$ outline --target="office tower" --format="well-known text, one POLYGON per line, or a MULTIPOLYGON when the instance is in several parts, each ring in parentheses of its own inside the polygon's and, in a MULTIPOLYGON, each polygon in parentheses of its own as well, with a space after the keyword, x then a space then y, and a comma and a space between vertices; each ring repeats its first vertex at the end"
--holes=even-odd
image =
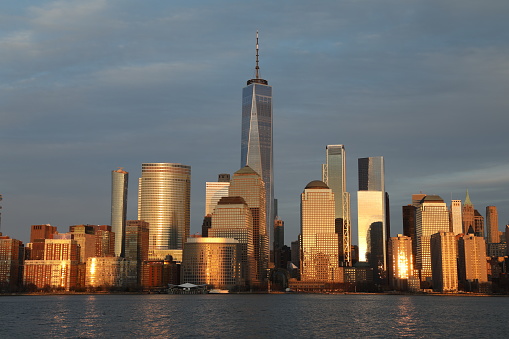
POLYGON ((182 250, 184 243, 189 236, 190 226, 190 200, 191 166, 174 163, 143 163, 142 168, 142 175, 139 181, 138 210, 138 220, 143 220, 149 223, 149 258, 160 259, 173 252, 170 250, 182 250))
POLYGON ((73 239, 77 242, 80 253, 80 262, 86 263, 88 258, 96 256, 96 242, 95 229, 93 225, 75 225, 69 227, 69 233, 65 234, 60 234, 54 238, 65 239, 73 239))
POLYGON ((457 261, 457 247, 455 235, 451 232, 439 232, 432 235, 430 240, 432 271, 433 290, 440 292, 456 292, 458 288, 457 261))
POLYGON ((218 182, 206 182, 206 191, 205 212, 205 216, 208 216, 212 214, 215 207, 220 199, 229 195, 230 178, 230 174, 219 174, 218 182))
POLYGON ((242 99, 242 121, 241 144, 241 167, 250 166, 254 171, 260 175, 265 185, 265 225, 269 239, 268 242, 272 247, 273 235, 273 224, 275 216, 273 209, 274 194, 273 175, 273 142, 272 119, 272 87, 268 85, 268 81, 260 78, 258 56, 259 58, 258 33, 257 31, 256 40, 256 57, 255 78, 248 80, 247 85, 243 90, 242 99))
POLYGON ((472 234, 468 234, 459 238, 458 249, 459 260, 458 261, 458 272, 460 281, 466 286, 469 283, 483 283, 488 281, 487 263, 486 256, 486 244, 484 238, 476 236, 472 234))
POLYGON ((384 157, 378 157, 358 158, 358 178, 359 182, 358 201, 358 230, 359 252, 359 261, 364 262, 368 262, 373 269, 376 279, 383 279, 384 272, 386 265, 386 240, 387 238, 386 200, 384 178, 384 157))
POLYGON ((461 200, 451 200, 450 213, 450 231, 457 235, 463 233, 462 218, 462 213, 461 200))
POLYGON ((474 228, 474 207, 470 199, 469 193, 467 189, 466 194, 466 196, 462 211, 462 216, 463 234, 468 234, 469 232, 469 228, 472 227, 472 230, 476 230, 474 228))
POLYGON ((95 240, 96 246, 95 257, 115 256, 115 234, 112 230, 112 227, 109 225, 99 225, 94 227, 95 240))
POLYGON ((148 261, 149 235, 149 223, 142 220, 128 220, 126 224, 125 256, 126 260, 134 261, 138 262, 141 270, 141 261, 148 261))
POLYGON ((87 288, 96 288, 100 287, 105 289, 114 288, 137 287, 137 267, 136 262, 120 257, 89 257, 86 262, 86 282, 85 284, 87 288))
POLYGON ((301 196, 301 279, 305 281, 328 282, 341 282, 343 278, 339 268, 339 254, 338 239, 339 235, 336 233, 335 220, 335 206, 334 193, 324 182, 316 180, 309 183, 305 188, 301 196))
POLYGON ((80 286, 78 275, 78 267, 80 258, 78 242, 72 239, 45 239, 44 256, 43 260, 26 260, 25 263, 23 283, 26 286, 32 286, 37 289, 41 289, 47 286, 53 289, 60 289, 68 291, 73 290, 80 286))
POLYGON ((240 255, 239 241, 235 239, 229 238, 207 237, 209 238, 189 238, 185 245, 183 253, 182 274, 181 283, 192 283, 198 285, 206 284, 217 289, 231 289, 241 284, 240 273, 240 255))
POLYGON ((500 239, 498 227, 498 216, 497 207, 495 206, 487 206, 486 209, 486 219, 487 239, 488 243, 497 243, 501 242, 500 239))
POLYGON ((273 247, 274 249, 274 263, 276 268, 286 268, 286 262, 283 258, 283 250, 286 246, 284 244, 284 221, 276 217, 274 224, 274 243, 273 247))
POLYGON ((254 248, 260 244, 255 238, 253 224, 253 216, 252 211, 244 199, 239 196, 234 197, 223 197, 218 203, 212 215, 212 226, 209 230, 208 237, 221 238, 226 238, 237 239, 240 253, 240 284, 244 285, 251 286, 263 278, 265 271, 259 272, 258 270, 260 266, 257 261, 259 252, 254 248))
POLYGON ((112 170, 112 177, 111 200, 111 221, 112 231, 116 234, 115 243, 115 256, 124 256, 125 231, 126 223, 127 205, 128 183, 128 172, 124 171, 122 167, 117 170, 112 170))
MULTIPOLYGON (((415 238, 415 221, 416 207, 410 204, 406 206, 402 206, 403 228, 403 235, 409 237, 413 239, 415 238)), ((415 250, 413 250, 414 256, 415 254, 415 250)))
POLYGON ((23 244, 20 240, 12 239, 7 236, 3 236, 0 231, 0 292, 12 292, 21 286, 22 272, 23 258, 24 248, 23 244))
POLYGON ((421 281, 425 281, 432 277, 431 264, 430 243, 431 235, 440 232, 447 232, 449 229, 449 212, 446 204, 440 196, 436 195, 426 195, 421 201, 416 210, 416 246, 417 254, 415 264, 416 268, 421 270, 421 281))
POLYGON ((44 225, 31 225, 30 242, 32 243, 37 239, 53 239, 54 235, 57 234, 57 227, 53 226, 52 227, 49 223, 44 225))
POLYGON ((351 266, 351 231, 350 227, 351 223, 350 218, 350 197, 348 192, 346 192, 346 154, 344 145, 326 145, 326 163, 322 165, 322 181, 333 191, 335 200, 335 215, 337 226, 337 230, 340 237, 340 261, 343 266, 351 266))
POLYGON ((230 197, 242 197, 245 201, 251 212, 252 216, 253 242, 255 260, 257 264, 257 274, 256 278, 259 280, 265 280, 266 276, 266 269, 268 268, 269 256, 269 240, 267 234, 266 220, 265 186, 261 176, 250 167, 246 166, 234 173, 230 186, 229 193, 230 197))
POLYGON ((484 237, 484 217, 477 211, 479 210, 474 209, 474 232, 476 236, 485 238, 484 237))
POLYGON ((389 283, 392 288, 399 290, 408 290, 409 286, 408 285, 410 279, 412 279, 414 272, 413 265, 412 242, 412 238, 404 235, 398 234, 397 237, 389 237, 388 256, 388 271, 389 283))
POLYGON ((168 284, 176 285, 180 284, 180 273, 181 265, 179 264, 171 258, 168 260, 144 261, 142 267, 142 285, 144 289, 149 289, 158 288, 162 291, 168 288, 168 284))

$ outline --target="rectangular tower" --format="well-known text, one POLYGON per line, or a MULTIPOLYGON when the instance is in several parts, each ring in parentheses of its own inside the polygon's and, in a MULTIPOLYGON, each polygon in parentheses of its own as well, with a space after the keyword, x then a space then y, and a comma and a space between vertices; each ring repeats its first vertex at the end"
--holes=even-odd
POLYGON ((495 206, 487 206, 486 209, 486 219, 487 239, 488 243, 499 243, 500 239, 498 227, 498 216, 497 207, 495 206))
POLYGON ((461 200, 451 200, 450 213, 450 231, 454 233, 455 235, 460 234, 463 232, 462 220, 462 205, 461 200))
POLYGON ((384 177, 384 158, 380 155, 379 157, 358 158, 358 178, 359 182, 358 201, 358 231, 359 253, 359 261, 364 262, 369 262, 374 271, 375 277, 382 278, 386 265, 386 243, 387 239, 386 228, 386 199, 384 177))
POLYGON ((351 257, 350 253, 351 245, 350 236, 351 232, 350 227, 350 208, 349 193, 346 192, 346 154, 344 145, 326 145, 326 163, 322 165, 322 181, 333 191, 335 199, 335 215, 338 234, 340 234, 340 253, 341 261, 344 266, 351 266, 351 257))
POLYGON ((439 232, 432 235, 430 239, 431 259, 433 290, 440 292, 456 292, 458 288, 457 261, 457 247, 455 235, 451 232, 439 232))

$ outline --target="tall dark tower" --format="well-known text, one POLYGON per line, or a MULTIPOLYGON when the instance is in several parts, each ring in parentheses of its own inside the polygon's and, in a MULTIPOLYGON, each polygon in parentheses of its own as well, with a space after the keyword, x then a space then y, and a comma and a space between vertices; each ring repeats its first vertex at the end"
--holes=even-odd
POLYGON ((260 78, 259 65, 259 55, 258 32, 256 34, 256 58, 255 77, 247 81, 247 86, 243 88, 242 115, 241 156, 241 169, 248 165, 261 176, 265 184, 266 196, 266 220, 267 234, 269 234, 269 243, 272 247, 274 236, 273 232, 274 228, 274 198, 273 175, 273 145, 272 116, 272 87, 268 85, 268 81, 260 78))

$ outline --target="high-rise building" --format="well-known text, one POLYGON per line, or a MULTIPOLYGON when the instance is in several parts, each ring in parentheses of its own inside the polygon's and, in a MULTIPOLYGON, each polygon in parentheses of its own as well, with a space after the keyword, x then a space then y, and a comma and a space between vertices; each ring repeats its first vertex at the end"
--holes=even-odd
POLYGON ((310 182, 305 188, 301 196, 301 278, 303 281, 316 282, 342 282, 343 277, 342 272, 339 267, 339 251, 338 240, 339 236, 336 232, 335 221, 335 207, 334 194, 330 188, 322 181, 315 180, 310 182))
POLYGON ((326 163, 322 165, 322 181, 333 191, 335 200, 335 215, 338 234, 340 235, 340 260, 343 266, 351 266, 351 243, 350 196, 346 189, 346 154, 344 145, 326 145, 326 163))
MULTIPOLYGON (((264 183, 260 175, 249 166, 245 166, 234 173, 229 190, 230 197, 242 197, 245 201, 251 212, 252 216, 253 242, 255 257, 257 264, 257 280, 265 280, 266 276, 266 269, 268 268, 269 256, 269 241, 267 233, 266 220, 266 206, 265 202, 266 196, 264 183)), ((212 226, 214 228, 214 221, 212 226)))
POLYGON ((461 234, 463 232, 462 219, 462 213, 461 200, 451 200, 450 213, 450 231, 457 235, 457 234, 461 234))
POLYGON ((479 212, 477 209, 474 209, 474 232, 476 236, 485 238, 484 231, 484 218, 479 212))
POLYGON ((204 284, 210 285, 214 288, 219 289, 231 289, 239 285, 241 280, 240 275, 240 256, 239 240, 228 238, 206 237, 208 238, 189 238, 184 247, 182 269, 182 283, 191 283, 199 285, 204 284))
POLYGON ((397 237, 389 237, 388 256, 388 262, 389 282, 390 286, 398 290, 409 290, 409 281, 413 278, 414 270, 413 265, 412 242, 412 238, 404 235, 398 234, 397 237))
POLYGON ((417 207, 416 214, 416 244, 417 254, 415 264, 416 268, 421 270, 421 281, 426 281, 427 279, 432 277, 431 262, 430 245, 431 235, 440 232, 449 232, 449 212, 446 204, 440 196, 436 195, 426 195, 417 207))
POLYGON ((484 238, 476 236, 472 234, 467 234, 460 238, 458 244, 458 254, 459 258, 458 263, 458 270, 459 278, 463 283, 470 282, 483 283, 488 281, 487 273, 486 244, 484 238))
POLYGON ((368 262, 373 269, 377 280, 383 279, 386 263, 387 224, 386 205, 386 199, 384 179, 384 158, 380 156, 378 157, 358 158, 358 177, 359 181, 358 202, 358 231, 359 253, 359 261, 364 262, 368 262))
POLYGON ((0 292, 9 292, 14 291, 21 286, 22 272, 23 256, 24 248, 23 243, 19 240, 9 238, 11 237, 3 236, 0 232, 0 292))
POLYGON ((241 145, 241 168, 248 166, 261 176, 265 186, 265 205, 266 217, 265 225, 271 246, 273 240, 274 204, 273 161, 272 100, 272 87, 268 85, 268 81, 260 77, 259 68, 259 64, 258 31, 256 37, 256 58, 255 77, 247 81, 247 86, 243 89, 242 100, 242 122, 241 145))
POLYGON ((487 239, 488 243, 499 243, 500 239, 498 227, 498 214, 497 207, 495 206, 487 206, 486 209, 486 219, 487 239))
POLYGON ((154 259, 162 259, 173 250, 182 250, 184 243, 189 236, 190 228, 190 200, 191 166, 174 163, 143 163, 142 168, 142 175, 139 181, 138 208, 138 220, 143 220, 149 223, 149 258, 154 259))
POLYGON ((212 226, 209 230, 208 237, 237 239, 240 255, 239 259, 240 267, 240 277, 239 284, 251 286, 258 280, 260 280, 265 272, 258 272, 259 267, 256 255, 259 254, 259 244, 255 239, 254 233, 252 212, 244 198, 238 196, 236 197, 223 197, 218 203, 212 215, 212 226), (254 247, 258 245, 258 252, 254 247))
POLYGON ((32 225, 31 228, 30 239, 30 243, 33 243, 35 240, 40 239, 53 239, 54 235, 57 234, 57 227, 53 226, 52 227, 49 223, 44 225, 32 225))
POLYGON ((128 172, 124 171, 122 167, 112 171, 111 205, 111 222, 112 230, 115 234, 115 256, 124 256, 125 231, 126 223, 127 206, 128 186, 128 172))
POLYGON ((137 287, 137 263, 121 257, 91 257, 87 259, 86 266, 86 280, 85 285, 89 288, 94 288, 101 287, 108 288, 115 287, 119 288, 132 287, 137 287))
POLYGON ((433 290, 440 292, 456 292, 458 288, 457 261, 457 247, 455 235, 451 232, 439 232, 432 235, 430 239, 431 259, 432 272, 433 290))
POLYGON ((228 195, 230 183, 230 178, 229 174, 220 174, 218 182, 206 182, 206 191, 205 212, 205 216, 211 215, 216 207, 218 201, 223 197, 227 197, 228 195))
POLYGON ((468 190, 466 192, 466 196, 462 211, 462 216, 463 234, 469 234, 469 230, 470 226, 475 232, 474 215, 474 206, 471 201, 470 198, 468 190))
POLYGON ((134 266, 136 267, 137 275, 137 285, 142 286, 142 263, 148 260, 149 230, 149 225, 147 222, 140 220, 128 220, 126 224, 125 255, 125 259, 131 262, 129 267, 134 266))

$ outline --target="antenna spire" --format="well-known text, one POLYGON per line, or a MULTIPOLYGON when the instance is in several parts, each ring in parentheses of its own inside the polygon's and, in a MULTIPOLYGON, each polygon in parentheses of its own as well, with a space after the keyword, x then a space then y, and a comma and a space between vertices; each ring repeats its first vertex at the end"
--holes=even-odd
POLYGON ((247 81, 247 85, 254 84, 252 83, 257 83, 261 84, 268 85, 268 81, 261 78, 260 79, 260 75, 259 68, 260 70, 259 63, 259 38, 258 31, 256 31, 256 60, 255 75, 254 79, 251 79, 247 81))
POLYGON ((259 41, 258 30, 256 33, 256 63, 255 72, 256 70, 255 77, 257 79, 259 79, 259 41))

